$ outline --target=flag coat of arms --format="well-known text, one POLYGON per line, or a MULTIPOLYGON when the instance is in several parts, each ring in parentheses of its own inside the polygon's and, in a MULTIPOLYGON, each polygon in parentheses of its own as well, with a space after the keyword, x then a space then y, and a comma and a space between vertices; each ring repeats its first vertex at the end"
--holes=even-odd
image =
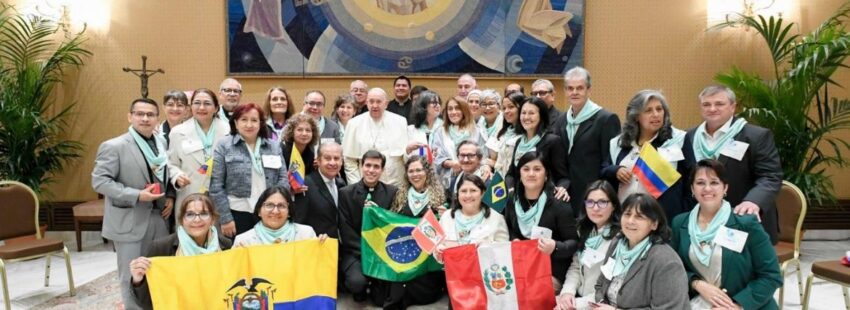
POLYGON ((416 242, 412 234, 420 219, 403 215, 378 207, 371 206, 363 209, 361 249, 361 264, 364 275, 384 280, 396 282, 408 281, 428 272, 442 270, 442 266, 428 253, 422 250, 416 242))
POLYGON ((294 191, 299 189, 304 186, 305 164, 297 148, 298 147, 293 146, 290 158, 290 163, 288 169, 288 177, 291 188, 294 191))
POLYGON ((170 257, 154 257, 147 275, 148 285, 154 309, 231 309, 235 310, 250 309, 336 309, 337 262, 338 244, 334 238, 320 244, 316 239, 281 244, 246 247, 205 255, 170 257))
POLYGON ((418 154, 419 156, 427 159, 429 163, 433 164, 433 154, 430 147, 426 145, 419 146, 419 150, 418 154))
POLYGON ((422 250, 428 253, 433 253, 434 248, 445 239, 445 233, 440 225, 433 212, 429 207, 427 211, 421 219, 412 233, 413 237, 422 250))
POLYGON ((467 245, 451 248, 444 251, 446 278, 449 294, 453 309, 462 310, 515 309, 553 309, 555 305, 554 289, 552 284, 550 257, 537 249, 537 239, 511 242, 501 242, 477 246, 467 245))
POLYGON ((499 172, 495 172, 492 177, 486 192, 483 198, 482 202, 498 212, 502 212, 506 206, 507 202, 507 190, 505 182, 503 177, 499 172))
POLYGON ((640 151, 639 157, 632 169, 633 173, 651 196, 657 199, 659 197, 679 180, 681 176, 671 164, 662 157, 650 143, 645 143, 640 151))

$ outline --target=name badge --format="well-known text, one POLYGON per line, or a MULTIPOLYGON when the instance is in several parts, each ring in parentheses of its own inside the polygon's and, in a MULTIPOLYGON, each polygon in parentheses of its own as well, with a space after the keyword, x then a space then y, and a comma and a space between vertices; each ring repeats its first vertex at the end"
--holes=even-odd
POLYGON ((722 148, 720 152, 721 154, 739 161, 743 158, 750 144, 744 142, 736 141, 732 141, 722 148))
POLYGON ((335 139, 333 138, 321 138, 320 140, 320 144, 323 144, 331 142, 335 142, 335 139))
POLYGON ((684 156, 681 148, 675 147, 668 148, 659 148, 658 151, 662 158, 669 162, 675 162, 683 160, 684 156))
POLYGON ((589 268, 596 264, 600 262, 605 259, 604 253, 597 249, 585 248, 581 256, 581 264, 589 268))
POLYGON ((605 278, 609 280, 613 279, 613 272, 615 261, 613 257, 608 259, 607 263, 606 263, 602 266, 601 266, 600 270, 605 278))
POLYGON ((190 140, 183 140, 181 144, 184 153, 189 154, 203 149, 203 145, 198 141, 190 140))
POLYGON ((714 243, 733 251, 741 254, 749 233, 738 230, 721 226, 718 231, 714 239, 714 243))
POLYGON ((262 160, 264 168, 274 169, 278 169, 282 167, 282 162, 280 157, 275 155, 262 155, 262 160))
POLYGON ((544 227, 536 226, 532 228, 530 239, 540 239, 542 238, 551 239, 552 235, 552 230, 544 227))

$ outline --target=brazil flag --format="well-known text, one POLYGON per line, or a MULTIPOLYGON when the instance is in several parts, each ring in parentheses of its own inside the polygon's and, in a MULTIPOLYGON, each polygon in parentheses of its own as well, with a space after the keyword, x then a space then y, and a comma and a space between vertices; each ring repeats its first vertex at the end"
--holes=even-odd
POLYGON ((411 234, 420 219, 401 215, 379 207, 365 207, 363 211, 361 248, 362 254, 362 268, 365 275, 384 280, 396 282, 408 281, 428 272, 442 270, 442 265, 436 262, 432 256, 422 250, 417 244, 411 234))

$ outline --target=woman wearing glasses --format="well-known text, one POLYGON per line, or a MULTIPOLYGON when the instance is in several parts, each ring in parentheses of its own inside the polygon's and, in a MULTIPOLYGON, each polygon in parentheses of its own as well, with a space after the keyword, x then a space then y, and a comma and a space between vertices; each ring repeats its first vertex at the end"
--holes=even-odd
POLYGON ((557 309, 561 310, 580 309, 590 309, 590 302, 595 300, 595 286, 600 275, 602 262, 612 242, 611 241, 620 231, 619 221, 620 205, 616 192, 611 184, 603 180, 599 180, 590 184, 584 197, 585 210, 580 214, 578 225, 579 238, 578 249, 567 272, 563 287, 557 299, 557 309))
POLYGON ((142 252, 142 256, 131 261, 129 266, 132 278, 133 293, 137 299, 139 305, 146 309, 152 309, 152 305, 146 277, 147 272, 151 266, 151 261, 148 257, 167 256, 190 256, 213 253, 231 248, 231 241, 218 233, 213 223, 218 220, 218 214, 212 202, 207 196, 200 194, 192 194, 185 198, 178 214, 180 221, 176 233, 155 240, 142 252))
POLYGON ((169 135, 172 129, 176 127, 190 116, 188 111, 189 101, 185 93, 178 90, 169 90, 164 96, 163 101, 166 113, 166 120, 161 123, 157 131, 164 136, 168 142, 170 142, 169 135))
POLYGON ((419 145, 430 145, 434 135, 432 133, 437 132, 444 122, 440 116, 442 109, 442 103, 438 94, 427 90, 420 93, 416 100, 411 112, 413 123, 408 126, 408 136, 411 137, 410 142, 419 145))
POLYGON ((566 148, 556 134, 547 132, 548 124, 548 109, 544 101, 537 97, 526 97, 521 103, 520 108, 519 125, 515 127, 515 132, 518 137, 511 159, 511 165, 505 179, 508 188, 512 188, 516 185, 515 180, 519 178, 520 160, 526 153, 535 152, 544 158, 545 167, 554 185, 554 198, 565 201, 569 201, 567 190, 569 183, 566 148))
MULTIPOLYGON (((296 223, 291 220, 293 216, 293 210, 289 208, 292 197, 288 189, 278 186, 273 186, 263 192, 254 209, 254 215, 259 217, 260 221, 251 229, 237 236, 234 241, 234 247, 242 247, 256 245, 274 244, 315 238, 317 237, 312 227, 296 223)), ((321 242, 327 239, 327 234, 322 234, 319 238, 321 242)))
POLYGON ((266 121, 271 133, 271 140, 276 141, 282 140, 283 134, 283 130, 287 120, 295 113, 294 108, 287 90, 279 86, 276 86, 269 89, 265 101, 265 111, 267 111, 269 115, 268 120, 266 121))
MULTIPOLYGON (((479 145, 484 145, 483 137, 474 122, 467 104, 451 98, 447 102, 442 116, 445 121, 438 131, 437 129, 432 135, 431 147, 434 152, 435 159, 434 162, 437 166, 436 171, 444 187, 448 187, 451 181, 453 176, 457 176, 461 171, 461 162, 456 153, 457 147, 464 141, 471 141, 475 142, 479 145)), ((485 178, 488 179, 491 172, 485 174, 485 178)))
MULTIPOLYGON (((227 135, 230 130, 227 122, 214 116, 219 106, 217 97, 213 91, 205 88, 194 90, 191 100, 192 118, 173 128, 170 135, 171 145, 168 151, 168 159, 170 179, 176 190, 176 206, 181 206, 184 200, 188 195, 196 193, 205 193, 210 186, 211 166, 214 146, 220 139, 227 135)), ((179 209, 174 213, 180 213, 179 209)), ((180 219, 175 219, 179 223, 180 219)))
POLYGON ((503 116, 500 109, 501 96, 494 89, 487 89, 481 92, 481 101, 480 105, 482 117, 477 121, 477 125, 482 133, 485 141, 498 132, 503 124, 503 116))

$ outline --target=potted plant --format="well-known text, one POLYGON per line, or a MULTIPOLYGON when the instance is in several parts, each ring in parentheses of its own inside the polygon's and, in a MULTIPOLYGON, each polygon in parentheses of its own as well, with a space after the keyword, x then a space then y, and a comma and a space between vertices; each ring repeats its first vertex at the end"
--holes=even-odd
POLYGON ((716 80, 734 91, 742 108, 740 115, 749 121, 772 130, 780 156, 785 178, 799 187, 806 195, 811 205, 815 208, 836 204, 833 183, 825 171, 829 167, 847 167, 850 162, 845 155, 850 148, 850 143, 840 138, 836 133, 850 129, 850 99, 830 97, 830 87, 841 86, 832 77, 836 71, 847 67, 844 63, 850 53, 850 33, 845 29, 850 18, 850 2, 848 2, 808 34, 792 34, 795 23, 772 17, 739 15, 735 19, 719 24, 717 28, 736 27, 752 28, 768 47, 773 64, 773 76, 765 77, 734 67, 717 75, 716 80))
POLYGON ((0 160, 0 179, 17 180, 28 185, 41 194, 46 183, 72 159, 79 157, 83 145, 65 137, 71 112, 75 104, 58 104, 50 95, 55 86, 62 83, 66 69, 82 67, 84 58, 92 54, 82 47, 84 30, 78 33, 58 33, 62 26, 55 21, 36 16, 27 16, 17 11, 10 4, 0 3, 0 160))

